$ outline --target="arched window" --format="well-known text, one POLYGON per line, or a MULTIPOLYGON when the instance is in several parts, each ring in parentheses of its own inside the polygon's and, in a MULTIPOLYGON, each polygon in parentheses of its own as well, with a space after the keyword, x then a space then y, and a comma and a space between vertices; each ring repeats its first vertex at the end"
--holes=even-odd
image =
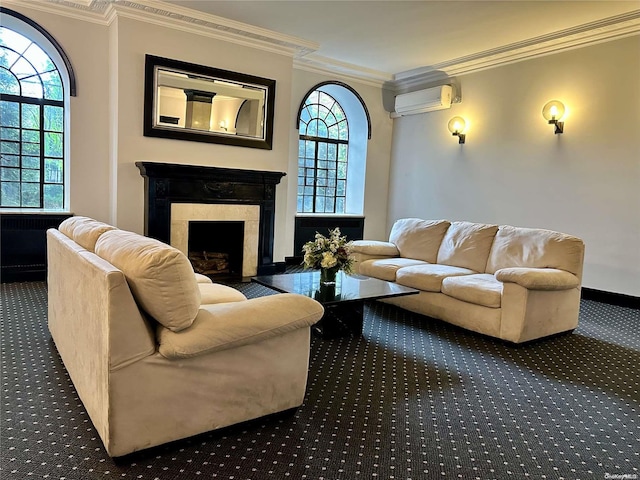
POLYGON ((349 131, 347 119, 341 105, 328 93, 316 90, 307 97, 301 110, 299 120, 298 188, 297 205, 297 213, 345 213, 347 188, 349 131))
POLYGON ((69 94, 69 73, 57 49, 47 38, 48 34, 35 24, 13 16, 4 16, 0 31, 0 207, 7 208, 62 210, 67 206, 65 195, 65 159, 67 123, 65 112, 65 102, 69 94))

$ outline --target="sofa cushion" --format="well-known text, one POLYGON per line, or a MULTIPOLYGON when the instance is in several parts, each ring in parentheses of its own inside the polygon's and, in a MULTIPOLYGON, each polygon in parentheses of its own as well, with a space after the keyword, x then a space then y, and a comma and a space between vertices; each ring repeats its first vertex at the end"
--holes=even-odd
POLYGON ((95 244, 100 235, 107 231, 117 229, 113 226, 84 216, 73 216, 66 219, 58 225, 58 230, 66 236, 72 239, 81 246, 87 250, 93 252, 95 248, 95 244))
POLYGON ((225 285, 213 283, 198 283, 198 287, 201 295, 201 305, 243 301, 247 299, 244 294, 234 288, 225 285))
POLYGON ((507 226, 500 226, 491 249, 486 269, 486 273, 494 273, 498 270, 505 268, 516 267, 553 268, 567 271, 581 278, 584 252, 584 244, 581 239, 562 233, 548 230, 507 226))
POLYGON ((172 331, 179 331, 191 325, 197 315, 201 300, 200 291, 191 265, 187 257, 177 249, 157 240, 131 232, 119 230, 112 230, 101 235, 96 244, 96 254, 112 264, 123 272, 138 304, 157 321, 172 331))
POLYGON ((405 267, 400 269, 396 272, 396 283, 423 291, 440 292, 443 280, 450 276, 467 275, 477 273, 469 269, 446 265, 430 264, 424 264, 405 267))
POLYGON ((415 218, 398 219, 394 224, 390 233, 389 241, 397 246, 401 257, 415 259, 431 263, 436 263, 437 256, 440 245, 444 235, 450 225, 450 221, 442 220, 428 221, 415 218))
POLYGON ((472 275, 449 277, 444 279, 442 283, 442 293, 451 297, 467 302, 492 308, 500 308, 503 284, 490 274, 474 274, 472 275))
POLYGON ((79 222, 73 230, 73 240, 84 248, 89 251, 94 252, 96 243, 100 236, 107 231, 116 230, 116 227, 105 223, 90 219, 87 219, 87 221, 79 222))
POLYGON ((485 272, 486 265, 489 254, 495 235, 498 230, 498 226, 477 223, 465 222, 453 222, 450 226, 445 234, 439 249, 437 257, 437 264, 449 265, 466 268, 479 272, 485 272))
POLYGON ((73 238, 73 232, 76 226, 80 223, 89 220, 93 220, 88 217, 80 216, 72 216, 59 223, 58 230, 62 233, 69 238, 73 238))
POLYGON ((360 263, 359 273, 363 275, 373 277, 387 281, 396 281, 396 271, 401 268, 416 265, 421 265, 426 264, 426 262, 405 258, 392 258, 388 259, 371 259, 360 263))

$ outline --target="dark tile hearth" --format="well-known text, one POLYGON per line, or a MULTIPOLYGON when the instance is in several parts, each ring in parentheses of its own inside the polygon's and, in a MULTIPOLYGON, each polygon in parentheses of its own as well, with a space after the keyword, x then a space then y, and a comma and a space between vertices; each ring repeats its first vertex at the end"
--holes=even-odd
MULTIPOLYGON (((447 478, 478 479, 605 479, 607 474, 640 476, 640 371, 639 310, 582 300, 580 327, 572 334, 515 347, 377 302, 365 308, 364 337, 332 340, 312 339, 309 381, 305 402, 299 409, 157 447, 114 460, 108 457, 60 360, 46 327, 46 283, 2 283, 1 314, 2 375, 1 464, 0 478, 22 480, 28 478, 80 480, 110 478, 164 480, 204 478, 221 479, 424 479, 447 478)), ((262 286, 247 283, 235 285, 250 297, 274 293, 262 286)))

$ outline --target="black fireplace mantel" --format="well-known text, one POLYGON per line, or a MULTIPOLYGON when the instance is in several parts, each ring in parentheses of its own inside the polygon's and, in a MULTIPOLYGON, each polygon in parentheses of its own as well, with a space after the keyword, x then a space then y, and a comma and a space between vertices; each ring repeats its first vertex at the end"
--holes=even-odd
POLYGON ((249 170, 151 162, 135 162, 144 180, 145 196, 144 234, 169 244, 171 223, 171 203, 231 204, 248 205, 258 205, 260 209, 258 249, 258 275, 272 274, 275 269, 273 258, 276 186, 287 173, 282 172, 249 170))

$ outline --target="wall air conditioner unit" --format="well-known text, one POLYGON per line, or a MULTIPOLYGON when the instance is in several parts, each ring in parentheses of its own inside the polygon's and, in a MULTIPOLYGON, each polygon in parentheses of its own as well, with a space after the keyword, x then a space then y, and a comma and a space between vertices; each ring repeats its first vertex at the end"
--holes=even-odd
POLYGON ((398 95, 395 98, 395 113, 399 116, 403 116, 417 114, 444 109, 450 108, 452 100, 452 88, 449 84, 440 86, 398 95))

